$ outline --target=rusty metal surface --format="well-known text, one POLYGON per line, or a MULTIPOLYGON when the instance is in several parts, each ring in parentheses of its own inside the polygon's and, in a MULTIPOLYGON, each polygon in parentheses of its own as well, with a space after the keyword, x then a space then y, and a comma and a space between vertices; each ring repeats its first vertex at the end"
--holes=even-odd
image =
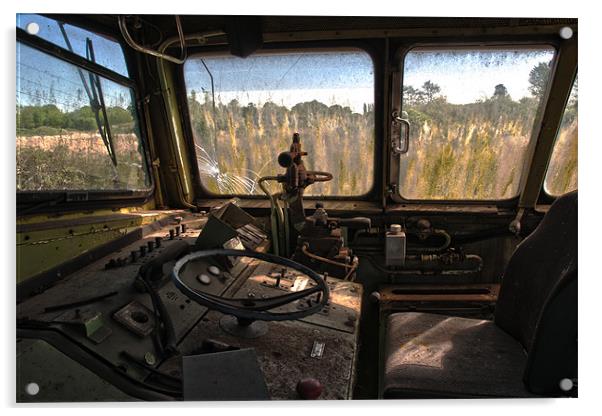
MULTIPOLYGON (((255 348, 261 369, 264 375, 272 399, 298 400, 296 385, 301 378, 312 377, 318 379, 325 387, 320 399, 351 399, 355 376, 355 363, 357 352, 362 289, 361 285, 331 278, 329 286, 331 290, 331 299, 328 313, 318 313, 298 321, 267 322, 268 332, 261 337, 250 339, 233 336, 223 330, 219 325, 224 315, 217 312, 209 312, 195 327, 178 346, 183 354, 193 354, 203 342, 208 339, 239 348, 255 348), (319 345, 320 354, 316 353, 316 345, 319 345)), ((282 268, 262 262, 254 261, 253 274, 248 280, 244 276, 225 293, 230 296, 272 296, 295 290, 301 290, 304 286, 303 276, 286 270, 284 278, 280 278, 280 287, 275 289, 276 275, 280 273, 282 268)), ((174 361, 167 361, 160 367, 164 372, 174 369, 174 361)), ((296 308, 299 304, 293 304, 279 309, 296 308)))
MULTIPOLYGON (((357 333, 360 315, 362 286, 356 283, 343 281, 339 279, 329 278, 327 282, 330 292, 329 305, 320 312, 302 319, 303 322, 331 328, 350 333, 357 333)), ((282 278, 282 267, 274 267, 267 263, 261 262, 254 272, 252 277, 248 279, 238 292, 238 296, 269 297, 277 296, 295 290, 301 290, 310 286, 315 286, 315 283, 302 274, 292 270, 287 269, 282 278), (280 276, 279 287, 274 286, 280 276)), ((307 307, 307 300, 303 299, 274 310, 280 312, 299 310, 307 307)))
MULTIPOLYGON (((224 315, 216 312, 209 312, 181 343, 179 347, 184 355, 193 353, 204 340, 211 339, 239 348, 255 348, 260 365, 265 377, 271 399, 299 399, 296 390, 296 384, 301 378, 312 377, 318 379, 325 387, 320 399, 351 399, 355 375, 355 363, 357 351, 362 289, 361 285, 332 278, 329 285, 332 290, 329 313, 318 313, 298 321, 268 322, 268 332, 259 338, 247 339, 233 336, 220 329, 220 321, 224 315), (320 345, 321 355, 316 353, 316 344, 320 345)), ((302 277, 287 270, 284 278, 280 279, 281 288, 274 288, 276 272, 280 273, 281 267, 261 262, 254 270, 253 275, 240 286, 233 285, 226 293, 239 297, 248 296, 272 296, 293 290, 301 290, 303 283, 302 277)), ((173 363, 167 362, 162 370, 169 371, 173 363)), ((299 304, 293 304, 279 309, 296 308, 299 304)))
MULTIPOLYGON (((30 223, 26 222, 17 226, 17 281, 21 283, 29 279, 36 279, 48 275, 60 273, 64 276, 69 268, 66 262, 77 262, 83 259, 86 264, 95 259, 93 255, 95 251, 105 251, 103 247, 108 247, 132 236, 142 237, 147 232, 156 231, 178 215, 183 215, 183 211, 142 211, 137 213, 117 213, 105 216, 91 215, 81 217, 73 215, 69 218, 47 219, 41 222, 30 223)), ((205 219, 198 215, 198 219, 205 219)), ((28 285, 34 284, 28 281, 28 285)))
POLYGON ((170 216, 181 215, 185 215, 186 212, 182 210, 145 210, 141 211, 124 213, 119 212, 108 215, 89 215, 77 217, 64 218, 58 217, 55 219, 50 218, 44 221, 32 223, 30 222, 25 222, 17 224, 17 233, 24 233, 37 231, 62 229, 87 225, 101 224, 117 222, 125 222, 130 221, 130 225, 136 225, 142 223, 146 223, 170 216))
MULTIPOLYGON (((358 324, 361 305, 361 285, 329 279, 332 296, 330 310, 301 321, 267 323, 269 331, 266 335, 256 339, 242 339, 226 334, 220 327, 219 322, 223 315, 211 311, 189 300, 176 289, 171 281, 166 282, 158 292, 173 320, 177 342, 184 354, 193 354, 207 338, 238 347, 251 347, 256 349, 260 366, 267 381, 270 397, 277 399, 297 399, 296 384, 303 377, 315 377, 324 385, 323 399, 344 399, 351 398, 354 377, 358 335, 358 324)), ((149 295, 137 291, 134 284, 138 270, 143 263, 159 255, 173 244, 183 240, 192 245, 199 234, 202 223, 194 224, 185 217, 182 223, 189 223, 186 232, 174 233, 172 240, 168 231, 177 225, 170 224, 146 235, 140 240, 94 262, 66 277, 43 292, 17 305, 17 318, 48 322, 60 328, 62 332, 127 372, 128 376, 141 381, 149 376, 149 371, 131 364, 121 353, 125 351, 135 358, 142 359, 150 352, 157 357, 157 366, 168 369, 169 373, 181 374, 179 359, 163 362, 150 337, 115 320, 112 316, 134 301, 141 305, 143 310, 152 310, 149 295), (105 338, 97 340, 87 338, 81 327, 58 322, 71 319, 75 309, 44 312, 51 305, 70 303, 112 291, 118 293, 78 307, 82 316, 102 316, 101 330, 110 329, 110 334, 105 338), (162 237, 160 246, 148 252, 148 242, 156 242, 155 237, 162 237), (141 246, 147 247, 146 256, 140 257, 141 246), (114 260, 111 267, 106 268, 110 260, 114 260), (138 252, 138 256, 131 256, 132 251, 138 252)), ((268 268, 256 271, 261 262, 244 258, 225 274, 225 279, 212 279, 211 284, 199 287, 212 293, 247 294, 250 290, 271 296, 283 292, 272 287, 274 278, 265 274, 272 271, 268 268), (252 272, 256 276, 246 280, 252 272)), ((163 267, 167 274, 174 263, 170 262, 163 267)), ((267 248, 263 244, 259 249, 263 251, 267 248)), ((296 284, 291 280, 289 288, 296 284)))
MULTIPOLYGON (((152 338, 134 331, 113 318, 113 314, 134 301, 149 310, 153 310, 149 295, 137 291, 133 284, 139 269, 144 262, 153 258, 176 242, 183 240, 192 245, 201 230, 192 226, 188 227, 187 231, 170 241, 168 229, 174 225, 170 224, 108 256, 92 263, 62 280, 39 295, 32 297, 17 305, 17 319, 27 319, 52 323, 63 332, 106 359, 114 365, 126 368, 129 376, 142 381, 150 374, 137 366, 133 366, 121 355, 122 351, 126 351, 134 357, 141 358, 148 352, 156 352, 152 338), (45 309, 49 306, 91 297, 108 291, 117 291, 116 295, 78 308, 83 315, 102 313, 104 327, 111 329, 111 334, 98 343, 85 337, 77 326, 58 323, 73 314, 76 308, 45 313, 45 309), (155 237, 164 237, 160 247, 133 261, 129 254, 133 251, 138 251, 141 246, 147 246, 147 241, 155 241, 155 237), (109 259, 117 259, 126 257, 127 261, 125 265, 109 269, 105 267, 109 259)), ((170 280, 158 292, 174 324, 176 339, 182 339, 208 309, 189 300, 177 290, 170 280)), ((223 292, 234 279, 230 277, 219 284, 206 289, 213 293, 223 292)), ((169 262, 164 267, 164 271, 168 271, 173 262, 169 262)))
POLYGON ((388 285, 382 286, 379 290, 381 297, 381 302, 420 302, 438 301, 465 302, 496 302, 500 286, 499 284, 479 284, 457 285, 420 285, 412 284, 410 285, 388 285))
MULTIPOLYGON (((320 199, 326 210, 334 212, 343 212, 352 210, 354 215, 365 214, 380 214, 383 210, 382 205, 371 201, 366 201, 356 200, 352 201, 346 200, 324 200, 320 199)), ((270 202, 264 198, 241 198, 238 203, 241 208, 248 209, 270 209, 270 202)), ((199 199, 195 201, 200 207, 209 208, 220 206, 230 200, 227 198, 217 198, 213 199, 199 199)), ((305 201, 314 201, 318 198, 308 197, 304 197, 305 201)), ((308 208, 307 211, 313 211, 308 208)))
POLYGON ((264 336, 253 339, 237 338, 222 331, 219 325, 222 314, 211 311, 191 332, 179 346, 181 352, 191 354, 206 339, 213 339, 240 348, 254 348, 270 394, 271 399, 299 399, 296 392, 296 383, 303 378, 310 377, 318 379, 325 387, 320 399, 351 399, 356 349, 356 335, 299 321, 268 322, 268 331, 264 336), (324 343, 324 351, 321 358, 312 358, 311 353, 315 340, 324 343))

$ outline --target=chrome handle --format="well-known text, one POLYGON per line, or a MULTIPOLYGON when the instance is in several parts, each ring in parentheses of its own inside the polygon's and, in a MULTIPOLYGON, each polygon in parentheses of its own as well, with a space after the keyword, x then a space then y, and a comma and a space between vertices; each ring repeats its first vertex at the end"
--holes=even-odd
POLYGON ((410 124, 408 120, 404 119, 399 116, 399 113, 396 109, 392 114, 391 142, 393 154, 403 154, 408 153, 409 147, 410 124), (405 133, 402 138, 401 129, 400 130, 399 137, 394 137, 394 131, 393 126, 397 125, 405 125, 405 133))

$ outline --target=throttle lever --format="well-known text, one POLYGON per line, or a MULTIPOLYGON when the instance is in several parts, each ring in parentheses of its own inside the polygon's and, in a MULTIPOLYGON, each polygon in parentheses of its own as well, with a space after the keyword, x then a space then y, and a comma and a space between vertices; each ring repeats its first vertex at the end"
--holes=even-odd
POLYGON ((169 261, 176 260, 182 256, 189 253, 191 250, 190 244, 183 240, 177 240, 169 245, 159 254, 151 260, 142 265, 139 270, 139 275, 151 281, 156 281, 161 279, 163 275, 163 265, 169 261))

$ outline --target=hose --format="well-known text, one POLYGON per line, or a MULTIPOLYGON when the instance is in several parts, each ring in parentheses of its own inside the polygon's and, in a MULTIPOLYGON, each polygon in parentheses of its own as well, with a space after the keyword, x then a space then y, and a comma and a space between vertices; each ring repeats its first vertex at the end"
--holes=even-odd
POLYGON ((311 258, 319 261, 325 263, 348 269, 350 268, 354 268, 356 266, 345 264, 347 263, 341 263, 312 253, 307 250, 309 244, 305 244, 301 247, 301 251, 306 255, 311 258))
POLYGON ((451 242, 451 236, 445 230, 439 229, 434 229, 429 233, 429 237, 431 235, 439 235, 444 237, 445 238, 445 242, 441 245, 437 247, 423 247, 417 250, 431 253, 434 252, 438 252, 442 251, 446 249, 450 246, 451 242))
POLYGON ((301 248, 302 253, 311 258, 319 261, 325 263, 333 265, 340 267, 344 267, 344 268, 349 270, 345 276, 343 280, 349 280, 350 276, 357 270, 359 264, 356 257, 354 263, 351 265, 344 263, 337 262, 321 256, 314 254, 308 251, 308 244, 304 244, 301 248))

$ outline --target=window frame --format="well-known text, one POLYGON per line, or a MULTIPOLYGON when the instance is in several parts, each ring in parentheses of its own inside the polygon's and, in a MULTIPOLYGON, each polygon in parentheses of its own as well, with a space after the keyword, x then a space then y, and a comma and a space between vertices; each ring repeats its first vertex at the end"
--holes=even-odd
MULTIPOLYGON (((374 106, 374 131, 373 179, 371 186, 363 195, 304 195, 304 200, 377 200, 382 184, 382 172, 377 162, 382 152, 382 138, 384 134, 381 121, 383 112, 382 98, 380 92, 382 88, 382 75, 384 66, 378 54, 376 46, 364 41, 318 41, 316 42, 265 44, 262 49, 253 53, 259 55, 294 53, 340 51, 356 51, 365 53, 371 59, 373 72, 374 106)), ((245 200, 266 200, 268 196, 261 194, 256 195, 240 194, 216 194, 206 188, 201 179, 198 166, 191 120, 187 100, 186 85, 183 64, 177 72, 178 101, 183 120, 185 140, 188 146, 195 196, 195 200, 210 199, 222 199, 239 198, 245 200)), ((188 59, 207 56, 233 56, 227 45, 192 49, 188 59)))
POLYGON ((52 15, 43 15, 43 16, 96 33, 115 42, 122 48, 130 79, 99 64, 90 61, 55 44, 35 35, 31 35, 21 28, 16 27, 16 46, 20 43, 67 63, 98 75, 110 81, 130 89, 133 93, 133 99, 136 110, 139 137, 145 164, 146 175, 149 179, 149 190, 54 190, 32 191, 16 191, 17 209, 17 216, 22 205, 29 212, 30 208, 37 212, 57 209, 55 203, 63 210, 86 208, 90 206, 97 208, 122 206, 142 205, 151 199, 155 191, 156 186, 151 167, 151 160, 149 150, 149 144, 146 129, 146 120, 140 106, 141 98, 138 86, 133 76, 133 69, 123 44, 120 40, 76 24, 58 19, 52 15), (40 207, 36 208, 39 203, 40 207))
MULTIPOLYGON (((548 38, 538 40, 521 38, 522 39, 494 40, 480 40, 454 41, 444 42, 438 39, 431 41, 418 41, 402 44, 395 49, 393 65, 399 75, 399 85, 392 81, 391 99, 388 118, 390 127, 391 114, 395 108, 402 109, 403 101, 402 91, 403 87, 405 61, 408 53, 415 49, 451 50, 465 49, 469 50, 482 49, 501 49, 506 48, 510 49, 551 48, 554 54, 551 63, 549 79, 534 120, 531 138, 525 152, 525 159, 522 166, 517 195, 509 198, 499 199, 415 199, 405 198, 401 195, 400 184, 401 171, 399 161, 395 161, 395 155, 389 150, 389 169, 388 176, 397 186, 395 190, 388 194, 395 203, 411 205, 426 205, 491 206, 516 206, 523 192, 529 173, 529 163, 540 135, 541 127, 541 122, 547 106, 551 87, 555 74, 560 52, 560 48, 558 42, 548 38)), ((390 130, 387 134, 386 143, 390 144, 391 135, 390 130)), ((412 145, 410 141, 409 146, 411 152, 412 145)))
MULTIPOLYGON (((555 147, 556 147, 558 138, 560 133, 561 122, 558 129, 555 134, 554 143, 550 152, 547 163, 546 168, 541 187, 539 200, 538 203, 547 204, 551 204, 558 198, 563 195, 555 195, 548 193, 545 185, 548 172, 549 166, 551 162, 555 147)), ((563 105, 562 119, 564 117, 567 106, 571 97, 570 92, 563 105)), ((575 75, 572 80, 571 85, 571 93, 574 86, 576 80, 578 76, 578 66, 575 71, 575 75)), ((578 188, 567 192, 572 192, 579 189, 578 188)))

